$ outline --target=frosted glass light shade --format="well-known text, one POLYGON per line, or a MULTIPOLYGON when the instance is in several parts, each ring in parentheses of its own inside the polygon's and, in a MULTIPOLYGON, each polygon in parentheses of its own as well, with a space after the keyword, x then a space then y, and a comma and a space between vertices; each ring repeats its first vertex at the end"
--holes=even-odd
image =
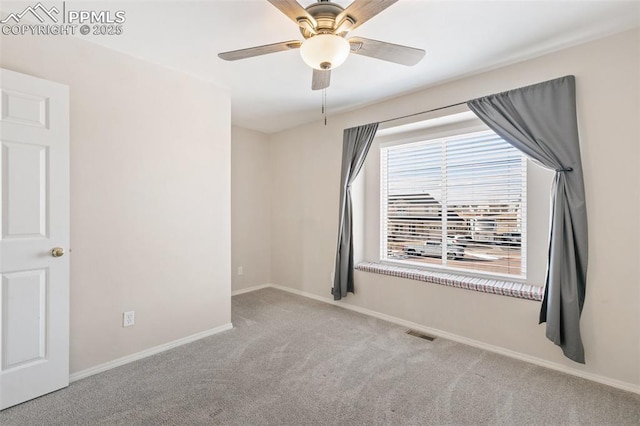
POLYGON ((347 59, 350 50, 350 46, 347 40, 339 36, 331 34, 318 34, 304 41, 300 48, 300 52, 303 59, 306 64, 315 69, 321 70, 326 69, 332 69, 338 67, 347 59))

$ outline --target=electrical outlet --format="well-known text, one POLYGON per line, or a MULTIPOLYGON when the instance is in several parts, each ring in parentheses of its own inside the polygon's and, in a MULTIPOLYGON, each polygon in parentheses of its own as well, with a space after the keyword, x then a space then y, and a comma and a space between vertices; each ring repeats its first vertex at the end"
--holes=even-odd
POLYGON ((135 324, 135 311, 128 311, 123 313, 123 327, 127 327, 132 326, 135 324))
POLYGON ((237 274, 240 276, 242 276, 244 272, 243 269, 242 265, 241 267, 240 265, 237 270, 237 274))

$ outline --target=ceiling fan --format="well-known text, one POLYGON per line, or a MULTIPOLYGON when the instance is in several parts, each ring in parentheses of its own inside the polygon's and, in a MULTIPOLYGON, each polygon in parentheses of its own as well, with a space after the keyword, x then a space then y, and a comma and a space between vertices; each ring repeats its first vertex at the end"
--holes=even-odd
POLYGON ((303 61, 313 68, 312 91, 329 87, 331 70, 341 65, 351 53, 370 57, 409 66, 417 64, 425 55, 425 50, 359 37, 345 38, 347 34, 399 0, 355 0, 345 9, 341 6, 328 0, 320 0, 304 8, 295 0, 267 0, 297 24, 304 38, 304 41, 294 40, 221 53, 217 55, 222 59, 232 61, 299 48, 303 61))

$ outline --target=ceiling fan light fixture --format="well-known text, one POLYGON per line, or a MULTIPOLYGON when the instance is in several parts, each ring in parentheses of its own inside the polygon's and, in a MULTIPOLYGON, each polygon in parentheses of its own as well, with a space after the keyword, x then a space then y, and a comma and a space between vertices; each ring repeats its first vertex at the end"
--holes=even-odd
POLYGON ((305 40, 300 48, 300 52, 303 59, 306 64, 315 69, 321 70, 334 69, 344 63, 348 56, 350 51, 350 47, 349 42, 342 37, 332 34, 319 34, 305 40))

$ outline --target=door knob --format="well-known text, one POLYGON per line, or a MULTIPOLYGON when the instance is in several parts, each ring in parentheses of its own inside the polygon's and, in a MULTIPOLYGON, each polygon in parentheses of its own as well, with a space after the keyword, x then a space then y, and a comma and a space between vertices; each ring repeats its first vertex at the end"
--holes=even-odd
POLYGON ((60 247, 54 247, 51 251, 51 255, 54 257, 60 257, 64 255, 64 249, 60 247))

